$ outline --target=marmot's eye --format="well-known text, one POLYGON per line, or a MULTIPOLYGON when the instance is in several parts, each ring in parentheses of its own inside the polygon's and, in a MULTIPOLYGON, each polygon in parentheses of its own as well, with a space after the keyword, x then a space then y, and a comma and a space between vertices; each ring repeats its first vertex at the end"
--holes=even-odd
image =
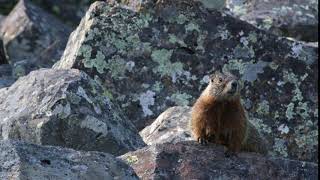
POLYGON ((219 82, 221 83, 223 81, 222 78, 219 78, 219 82))

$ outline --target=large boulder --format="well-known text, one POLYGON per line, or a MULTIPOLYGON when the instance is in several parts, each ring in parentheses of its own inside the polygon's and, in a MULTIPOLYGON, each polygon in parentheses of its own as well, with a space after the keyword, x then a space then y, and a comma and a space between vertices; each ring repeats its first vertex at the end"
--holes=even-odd
POLYGON ((41 68, 42 67, 50 67, 58 60, 59 60, 65 47, 68 37, 71 31, 69 27, 65 25, 56 18, 33 4, 28 0, 20 0, 15 7, 5 19, 1 22, 0 29, 0 37, 2 37, 8 57, 8 61, 13 65, 16 63, 21 64, 20 61, 27 61, 28 66, 21 66, 13 69, 20 72, 17 74, 20 76, 25 75, 32 70, 41 68))
POLYGON ((157 119, 150 125, 146 127, 139 133, 143 139, 145 143, 149 145, 165 143, 175 143, 183 141, 193 140, 190 127, 191 112, 191 108, 187 106, 181 107, 183 106, 175 106, 168 109, 159 115, 157 119))
POLYGON ((109 92, 96 81, 90 78, 84 73, 74 69, 70 70, 62 70, 42 69, 37 71, 33 71, 27 76, 21 77, 12 85, 8 88, 0 91, 0 139, 16 139, 44 145, 54 145, 68 147, 80 150, 96 151, 100 151, 118 155, 144 146, 144 143, 132 123, 124 116, 119 108, 109 100, 104 93, 109 92))
POLYGON ((313 179, 318 179, 318 165, 315 163, 291 160, 282 158, 265 157, 252 153, 240 153, 237 157, 225 158, 223 147, 214 145, 204 146, 197 143, 188 141, 190 142, 182 142, 174 144, 168 143, 149 146, 134 152, 130 152, 119 157, 132 166, 138 176, 142 179, 313 179))
POLYGON ((240 78, 243 82, 242 99, 251 119, 265 135, 271 136, 273 147, 277 155, 305 160, 317 161, 318 157, 318 97, 317 93, 318 87, 318 48, 267 33, 245 22, 213 9, 209 10, 199 2, 176 0, 163 0, 156 3, 151 0, 145 0, 140 11, 132 11, 124 5, 97 2, 92 5, 76 30, 71 34, 68 44, 60 61, 53 66, 57 69, 65 69, 74 68, 82 70, 92 77, 99 79, 109 91, 109 98, 119 101, 126 114, 139 130, 146 126, 162 112, 169 107, 176 105, 191 105, 200 94, 207 84, 210 73, 217 69, 229 70, 240 78))
POLYGON ((232 13, 241 19, 250 23, 260 28, 278 35, 292 37, 298 40, 309 41, 318 41, 318 0, 252 0, 246 0, 247 3, 237 3, 237 1, 246 1, 244 0, 230 0, 228 4, 230 8, 232 13))
POLYGON ((0 179, 32 179, 36 180, 49 179, 68 179, 72 180, 105 179, 116 179, 137 180, 138 178, 132 168, 110 154, 98 152, 88 152, 76 151, 71 149, 49 146, 42 146, 14 141, 0 141, 0 179))

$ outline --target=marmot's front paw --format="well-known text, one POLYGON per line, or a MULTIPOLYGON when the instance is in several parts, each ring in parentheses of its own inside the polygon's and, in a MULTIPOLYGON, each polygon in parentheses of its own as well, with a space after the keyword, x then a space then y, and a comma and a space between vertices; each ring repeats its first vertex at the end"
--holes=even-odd
POLYGON ((208 141, 204 138, 199 137, 198 140, 199 143, 203 145, 207 145, 208 143, 208 141))

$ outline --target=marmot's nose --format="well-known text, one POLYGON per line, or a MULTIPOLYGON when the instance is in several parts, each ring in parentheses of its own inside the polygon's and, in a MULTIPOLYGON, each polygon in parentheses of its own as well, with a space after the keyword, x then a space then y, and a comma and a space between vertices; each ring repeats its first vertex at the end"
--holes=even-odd
POLYGON ((237 87, 237 83, 238 82, 235 81, 231 82, 231 87, 234 89, 238 88, 237 87))

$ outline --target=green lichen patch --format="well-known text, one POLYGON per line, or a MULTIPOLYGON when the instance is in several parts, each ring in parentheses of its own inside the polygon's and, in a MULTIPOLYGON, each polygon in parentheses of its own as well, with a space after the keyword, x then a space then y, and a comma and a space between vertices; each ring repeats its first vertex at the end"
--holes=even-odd
POLYGON ((183 64, 179 62, 172 63, 170 60, 171 57, 173 52, 172 50, 161 49, 159 50, 154 50, 151 55, 152 60, 158 63, 158 66, 157 66, 152 70, 156 73, 158 73, 162 76, 160 77, 166 76, 170 76, 172 77, 172 81, 175 82, 176 78, 183 72, 183 64))
POLYGON ((257 111, 258 114, 264 115, 268 115, 270 112, 269 102, 265 100, 262 101, 262 102, 258 104, 257 111))
POLYGON ((190 99, 192 99, 192 96, 186 93, 180 93, 179 92, 172 94, 172 96, 170 98, 171 101, 175 102, 176 105, 181 106, 185 106, 189 105, 190 99))
POLYGON ((128 155, 125 159, 128 164, 130 165, 134 164, 138 161, 138 157, 134 155, 128 155))

